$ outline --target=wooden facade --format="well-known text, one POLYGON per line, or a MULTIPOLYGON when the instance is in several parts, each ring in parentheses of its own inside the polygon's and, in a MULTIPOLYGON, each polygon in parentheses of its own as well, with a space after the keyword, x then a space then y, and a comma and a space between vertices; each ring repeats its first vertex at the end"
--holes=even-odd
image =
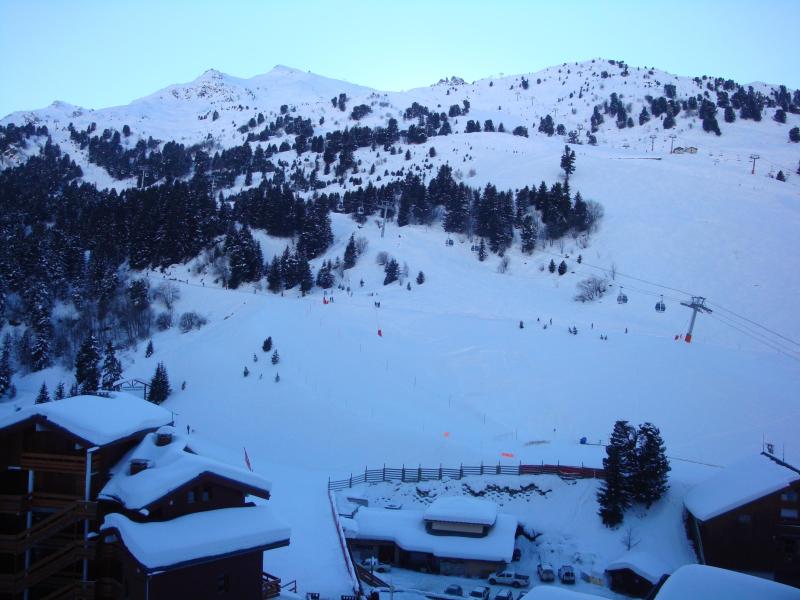
POLYGON ((104 583, 98 598, 112 598, 162 600, 170 600, 178 598, 189 598, 196 600, 227 598, 238 600, 262 600, 264 596, 262 579, 263 571, 263 548, 256 549, 230 556, 194 562, 155 572, 150 572, 140 564, 113 532, 105 532, 99 546, 98 557, 98 580, 104 583))
POLYGON ((701 521, 688 512, 687 530, 701 562, 708 565, 740 571, 770 574, 776 581, 800 587, 800 478, 791 485, 744 505, 705 521, 701 521))
POLYGON ((347 539, 348 546, 356 561, 372 556, 377 557, 380 562, 390 564, 404 568, 435 574, 468 577, 477 577, 482 578, 506 567, 506 562, 500 561, 468 560, 453 558, 437 557, 430 553, 410 551, 405 550, 392 541, 347 539))
MULTIPOLYGON (((166 521, 191 513, 246 506, 246 495, 252 493, 267 498, 269 494, 210 472, 203 473, 153 502, 148 511, 127 511, 120 503, 97 497, 111 477, 111 469, 157 427, 151 427, 98 447, 36 413, 29 417, 0 429, 0 600, 51 600, 73 598, 91 600, 150 600, 182 598, 197 599, 227 597, 233 599, 258 600, 276 596, 280 589, 280 580, 263 572, 263 551, 269 547, 253 548, 222 556, 213 556, 150 573, 134 558, 118 537, 96 534, 106 514, 120 513, 135 521, 166 521)), ((288 544, 288 539, 275 546, 288 544)))
POLYGON ((630 596, 641 598, 646 598, 653 588, 655 584, 632 570, 627 568, 620 568, 622 569, 607 570, 606 573, 609 579, 609 587, 614 591, 630 596))
POLYGON ((91 443, 39 417, 34 416, 0 430, 0 503, 0 598, 14 599, 26 597, 33 600, 63 593, 68 596, 89 597, 93 592, 88 575, 95 555, 95 544, 86 534, 96 530, 99 517, 96 496, 109 477, 108 468, 139 441, 140 436, 133 436, 96 449, 91 443))

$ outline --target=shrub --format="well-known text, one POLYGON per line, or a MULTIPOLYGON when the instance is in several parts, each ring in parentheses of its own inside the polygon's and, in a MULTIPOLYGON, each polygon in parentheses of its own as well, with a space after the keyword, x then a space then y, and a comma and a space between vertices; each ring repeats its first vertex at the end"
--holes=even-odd
POLYGON ((179 323, 179 327, 182 333, 186 333, 194 329, 199 329, 207 323, 207 320, 203 317, 192 311, 181 314, 179 323))
POLYGON ((165 331, 171 328, 173 324, 172 321, 172 314, 168 312, 161 312, 156 318, 156 326, 159 331, 165 331))

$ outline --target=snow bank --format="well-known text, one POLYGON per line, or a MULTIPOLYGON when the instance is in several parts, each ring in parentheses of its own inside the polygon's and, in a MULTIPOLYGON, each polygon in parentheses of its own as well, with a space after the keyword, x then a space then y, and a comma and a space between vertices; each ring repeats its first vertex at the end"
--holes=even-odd
POLYGON ((112 470, 112 477, 101 491, 100 497, 115 500, 132 510, 137 510, 145 507, 185 484, 205 474, 213 474, 247 489, 248 493, 268 499, 271 486, 270 482, 255 473, 209 458, 197 455, 188 451, 186 438, 178 435, 173 428, 169 427, 158 431, 172 434, 172 440, 168 445, 156 446, 157 434, 149 433, 140 444, 125 455, 112 470), (149 467, 133 475, 130 474, 129 465, 132 460, 146 460, 149 467))
POLYGON ((498 514, 497 505, 493 502, 470 497, 450 496, 452 497, 438 497, 424 512, 424 520, 429 521, 441 521, 445 522, 478 524, 491 526, 496 522, 498 514))
POLYGON ((351 539, 392 541, 405 550, 428 553, 441 558, 450 558, 468 560, 499 561, 510 562, 513 553, 517 521, 515 517, 498 513, 494 526, 485 537, 442 536, 429 534, 425 528, 423 511, 415 510, 397 510, 373 508, 361 508, 352 519, 342 519, 342 527, 349 532, 351 539))
POLYGON ((124 545, 137 560, 150 571, 193 561, 268 547, 287 545, 289 541, 290 531, 287 525, 273 515, 268 507, 257 506, 224 509, 195 513, 164 522, 136 523, 117 513, 107 515, 100 530, 117 529, 124 545))
POLYGON ((170 412, 156 405, 129 394, 118 392, 109 397, 91 396, 76 396, 57 401, 30 406, 0 418, 0 429, 7 427, 31 418, 43 419, 83 440, 90 445, 103 446, 143 431, 156 429, 171 422, 173 417, 170 412))
POLYGON ((607 571, 629 569, 638 575, 654 584, 660 580, 661 576, 672 571, 662 561, 649 553, 638 551, 630 551, 608 564, 606 568, 607 571))
POLYGON ((719 568, 701 565, 686 565, 678 569, 669 577, 656 596, 656 600, 726 600, 733 598, 740 600, 759 600, 768 598, 772 600, 800 600, 800 589, 791 587, 761 578, 719 568))
POLYGON ((705 521, 735 509, 781 489, 800 479, 800 473, 780 464, 765 454, 760 454, 731 465, 692 489, 686 496, 684 502, 687 509, 699 520, 705 521))

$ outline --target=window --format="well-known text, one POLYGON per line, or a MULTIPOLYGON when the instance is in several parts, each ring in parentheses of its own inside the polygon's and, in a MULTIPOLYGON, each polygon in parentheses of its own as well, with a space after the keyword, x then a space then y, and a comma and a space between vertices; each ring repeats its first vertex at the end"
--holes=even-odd
POLYGON ((217 593, 227 593, 230 588, 230 576, 227 574, 225 574, 217 577, 217 593))
POLYGON ((752 516, 748 514, 739 514, 737 518, 738 522, 741 524, 750 524, 752 521, 752 516))
POLYGON ((780 513, 781 518, 788 519, 797 520, 800 516, 798 509, 781 508, 780 513))
POLYGON ((203 502, 206 502, 210 501, 212 495, 211 492, 211 488, 209 487, 204 487, 202 491, 202 495, 201 497, 203 502))
POLYGON ((196 495, 194 490, 189 490, 187 496, 187 503, 190 504, 194 504, 196 500, 196 495))
POLYGON ((798 498, 798 493, 795 491, 790 491, 782 493, 780 497, 782 501, 791 502, 797 502, 798 498))

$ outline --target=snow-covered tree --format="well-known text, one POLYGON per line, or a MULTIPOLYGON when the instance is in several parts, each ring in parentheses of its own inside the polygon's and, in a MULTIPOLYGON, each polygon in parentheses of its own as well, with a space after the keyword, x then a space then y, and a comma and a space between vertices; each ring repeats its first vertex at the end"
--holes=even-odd
POLYGON ((122 371, 121 363, 116 356, 114 346, 109 340, 105 350, 105 356, 102 367, 102 377, 101 384, 103 390, 112 390, 115 383, 121 379, 122 371))
POLYGON ((636 468, 633 478, 632 484, 633 500, 643 503, 648 508, 665 494, 668 488, 668 473, 671 469, 666 454, 666 449, 658 428, 651 423, 647 422, 639 427, 637 434, 636 459, 636 468))
POLYGON ((83 394, 92 394, 98 391, 100 384, 100 370, 98 365, 100 358, 98 343, 94 335, 89 335, 82 344, 77 355, 75 365, 75 377, 79 392, 83 394))
POLYGON ((41 404, 46 403, 51 401, 51 399, 45 382, 43 382, 41 386, 38 394, 35 400, 35 404, 41 404))
POLYGON ((160 404, 165 401, 172 391, 170 387, 167 371, 163 363, 159 362, 156 368, 154 375, 151 380, 147 399, 155 404, 160 404))
POLYGON ((605 473, 605 478, 598 493, 597 498, 600 507, 599 514, 604 524, 609 527, 615 527, 623 521, 625 510, 631 505, 632 497, 632 479, 636 466, 636 430, 625 421, 617 421, 606 449, 607 457, 603 459, 603 466, 605 473))

